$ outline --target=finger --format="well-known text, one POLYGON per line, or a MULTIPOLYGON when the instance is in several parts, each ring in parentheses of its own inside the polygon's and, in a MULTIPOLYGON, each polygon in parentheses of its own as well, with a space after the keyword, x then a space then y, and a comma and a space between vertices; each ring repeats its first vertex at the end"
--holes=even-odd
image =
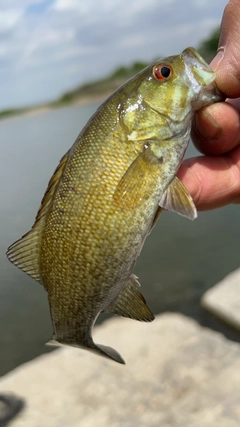
POLYGON ((227 155, 218 157, 202 156, 186 160, 181 166, 178 172, 178 176, 186 187, 191 195, 198 210, 207 210, 212 209, 226 205, 230 203, 240 203, 240 146, 227 155))
POLYGON ((222 103, 213 104, 202 109, 196 113, 192 127, 192 137, 194 144, 199 151, 207 155, 219 155, 230 151, 240 143, 240 116, 238 111, 234 106, 227 102, 222 103))
POLYGON ((240 97, 240 65, 239 61, 240 53, 240 47, 239 43, 240 35, 240 0, 231 0, 225 8, 222 20, 219 44, 220 49, 218 55, 212 60, 211 67, 217 72, 216 81, 218 88, 228 97, 233 98, 240 97))

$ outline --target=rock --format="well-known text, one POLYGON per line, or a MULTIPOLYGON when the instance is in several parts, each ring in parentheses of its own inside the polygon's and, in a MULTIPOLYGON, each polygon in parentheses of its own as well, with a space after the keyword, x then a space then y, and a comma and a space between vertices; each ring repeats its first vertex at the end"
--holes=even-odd
POLYGON ((0 394, 0 427, 5 427, 9 421, 10 421, 23 409, 24 405, 24 401, 21 399, 17 398, 13 395, 11 395, 4 393, 5 394, 0 394))
POLYGON ((201 327, 194 321, 179 314, 165 314, 157 317, 154 323, 146 324, 120 318, 111 319, 95 330, 95 340, 100 343, 112 346, 120 352, 127 362, 125 366, 97 356, 85 351, 66 347, 40 357, 18 368, 0 379, 0 393, 11 392, 25 400, 25 408, 15 420, 11 422, 11 427, 96 427, 156 427, 240 427, 240 344, 229 341, 220 334, 201 327))
POLYGON ((234 327, 240 330, 240 269, 237 270, 228 275, 220 282, 213 287, 204 294, 201 301, 201 305, 206 309, 213 313, 216 316, 220 318, 234 327))

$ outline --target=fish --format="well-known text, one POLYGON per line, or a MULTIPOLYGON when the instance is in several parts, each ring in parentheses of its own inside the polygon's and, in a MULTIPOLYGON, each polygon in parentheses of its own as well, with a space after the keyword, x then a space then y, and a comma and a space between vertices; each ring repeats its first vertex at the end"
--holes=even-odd
POLYGON ((191 196, 176 175, 189 142, 192 121, 195 111, 209 104, 223 100, 215 82, 215 74, 201 56, 192 48, 187 48, 181 54, 157 60, 126 82, 104 101, 87 123, 68 152, 63 156, 49 183, 31 230, 8 248, 7 255, 10 261, 42 285, 47 292, 54 334, 48 344, 68 345, 93 352, 122 364, 126 363, 121 355, 111 347, 95 343, 92 336, 93 327, 99 314, 106 312, 150 323, 155 318, 139 289, 140 284, 133 270, 146 238, 155 226, 162 210, 173 211, 192 220, 196 218, 197 212, 191 196))

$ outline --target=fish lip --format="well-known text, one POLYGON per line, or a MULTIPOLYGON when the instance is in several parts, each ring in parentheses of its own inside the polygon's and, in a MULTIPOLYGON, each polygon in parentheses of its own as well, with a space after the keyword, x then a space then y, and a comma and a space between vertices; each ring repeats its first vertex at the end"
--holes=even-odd
POLYGON ((184 49, 181 55, 187 60, 190 59, 191 65, 192 66, 196 66, 199 68, 205 69, 209 71, 213 71, 210 66, 198 52, 192 47, 187 47, 189 48, 184 49), (202 67, 198 67, 201 63, 202 67))
MULTIPOLYGON (((203 69, 207 69, 208 71, 212 71, 214 74, 214 72, 210 66, 198 52, 192 47, 188 47, 182 52, 182 56, 187 59, 188 57, 192 62, 191 66, 194 65, 199 67, 200 63, 201 64, 203 69)), ((216 99, 220 102, 225 101, 227 97, 224 93, 220 91, 215 82, 215 95, 216 99)))
POLYGON ((190 47, 184 50, 181 54, 181 56, 185 66, 186 79, 194 92, 198 93, 200 89, 204 87, 209 89, 209 87, 215 87, 214 79, 215 81, 215 73, 201 56, 195 49, 190 47))
MULTIPOLYGON (((184 60, 187 74, 191 82, 192 80, 193 86, 191 87, 198 87, 200 83, 194 74, 194 80, 191 79, 194 73, 194 68, 212 73, 214 77, 215 73, 200 54, 192 47, 188 47, 181 54, 184 60)), ((219 90, 215 81, 215 80, 208 82, 210 83, 205 82, 206 86, 204 87, 206 88, 203 92, 205 95, 205 100, 202 106, 207 105, 210 103, 222 102, 226 100, 226 96, 219 90)), ((195 109, 199 109, 199 105, 201 105, 201 100, 199 104, 198 99, 197 98, 193 104, 195 104, 195 109)))

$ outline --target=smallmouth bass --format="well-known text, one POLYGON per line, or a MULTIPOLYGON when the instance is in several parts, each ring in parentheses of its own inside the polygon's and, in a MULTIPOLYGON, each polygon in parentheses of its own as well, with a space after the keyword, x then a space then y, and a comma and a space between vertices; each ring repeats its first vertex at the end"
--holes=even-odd
POLYGON ((93 343, 92 330, 96 319, 101 312, 108 312, 143 321, 151 321, 155 318, 138 289, 139 282, 132 272, 145 240, 155 224, 163 208, 193 219, 197 216, 196 209, 190 195, 176 176, 190 138, 191 123, 194 112, 204 106, 222 100, 214 81, 216 75, 193 48, 188 48, 178 55, 162 59, 147 67, 114 92, 98 109, 83 129, 70 150, 65 154, 50 180, 32 229, 19 240, 9 247, 7 254, 9 260, 44 286, 48 296, 54 333, 50 344, 65 344, 89 350, 124 364, 124 361, 118 352, 111 348, 93 343))

